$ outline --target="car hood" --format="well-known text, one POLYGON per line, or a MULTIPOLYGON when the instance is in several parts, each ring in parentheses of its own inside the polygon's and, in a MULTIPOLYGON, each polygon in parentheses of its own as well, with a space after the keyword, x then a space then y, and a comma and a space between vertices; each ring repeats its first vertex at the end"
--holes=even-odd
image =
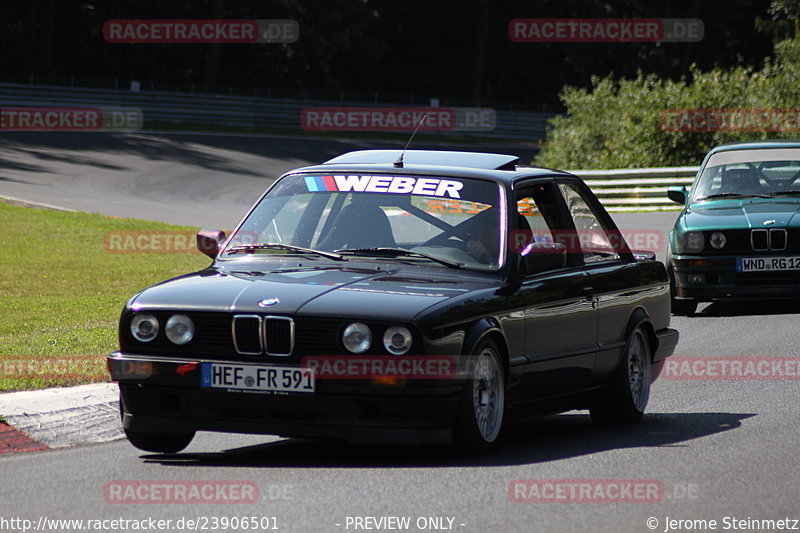
POLYGON ((149 288, 137 295, 130 304, 131 309, 200 311, 275 314, 282 315, 310 315, 322 317, 348 317, 378 320, 409 320, 431 306, 472 291, 498 285, 494 277, 463 271, 453 274, 441 268, 379 268, 343 266, 298 267, 293 267, 238 270, 229 268, 211 268, 167 281, 149 288))
POLYGON ((742 229, 772 227, 779 228, 800 227, 800 199, 793 198, 781 199, 726 200, 705 202, 691 206, 682 217, 682 222, 687 230, 699 231, 717 229, 721 230, 730 229, 742 229))

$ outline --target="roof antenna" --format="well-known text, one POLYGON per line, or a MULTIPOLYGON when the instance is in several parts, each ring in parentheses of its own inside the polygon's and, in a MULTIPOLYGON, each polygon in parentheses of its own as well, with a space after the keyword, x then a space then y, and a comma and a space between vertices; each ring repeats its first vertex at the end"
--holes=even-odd
POLYGON ((404 159, 404 155, 417 132, 425 121, 427 117, 427 113, 422 116, 422 117, 404 148, 403 150, 397 159, 393 164, 395 168, 403 168, 404 159))

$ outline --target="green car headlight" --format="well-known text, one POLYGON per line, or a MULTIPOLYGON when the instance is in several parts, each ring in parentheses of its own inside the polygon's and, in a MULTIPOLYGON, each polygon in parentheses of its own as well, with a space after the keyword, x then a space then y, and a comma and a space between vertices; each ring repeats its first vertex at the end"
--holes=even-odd
POLYGON ((703 233, 690 231, 685 234, 683 238, 683 246, 682 252, 687 253, 694 253, 702 251, 705 245, 705 239, 703 233))
POLYGON ((720 249, 724 247, 727 241, 725 234, 721 232, 715 232, 710 235, 709 240, 709 244, 715 249, 720 249))

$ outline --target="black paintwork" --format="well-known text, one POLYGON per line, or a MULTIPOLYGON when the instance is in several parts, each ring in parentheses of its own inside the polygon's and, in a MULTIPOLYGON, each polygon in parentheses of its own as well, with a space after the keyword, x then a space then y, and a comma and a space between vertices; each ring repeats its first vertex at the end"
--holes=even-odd
MULTIPOLYGON (((347 354, 340 341, 342 329, 354 320, 366 323, 378 340, 388 325, 408 326, 415 338, 410 355, 468 357, 481 340, 491 337, 502 351, 508 379, 507 416, 526 416, 535 412, 584 408, 591 393, 606 386, 618 365, 631 328, 642 324, 650 334, 655 377, 663 359, 673 352, 678 333, 669 328, 670 310, 668 278, 663 264, 651 259, 636 259, 623 241, 618 248, 618 259, 585 265, 581 254, 571 249, 564 267, 525 275, 518 253, 508 251, 504 266, 495 272, 448 268, 431 263, 353 258, 344 263, 326 259, 247 255, 216 261, 205 270, 170 280, 142 291, 128 302, 120 319, 120 350, 110 355, 113 378, 120 380, 125 429, 146 432, 213 430, 319 437, 333 436, 359 440, 430 442, 448 439, 463 380, 410 380, 399 385, 374 384, 367 380, 319 381, 316 395, 275 396, 200 389, 197 368, 187 370, 186 363, 206 360, 261 361, 266 365, 299 365, 303 356, 347 354), (296 339, 294 352, 287 357, 245 356, 234 351, 229 325, 233 314, 285 315, 294 318, 296 339), (192 316, 199 330, 196 338, 183 348, 172 345, 162 336, 147 345, 134 340, 128 329, 133 314, 147 311, 165 318, 177 311, 192 316), (146 379, 120 378, 113 369, 127 361, 151 361, 157 374, 146 379), (264 310, 257 305, 264 298, 279 298, 279 303, 264 310)), ((590 199, 589 205, 609 231, 617 228, 589 189, 576 176, 548 169, 492 170, 409 164, 400 169, 384 164, 319 165, 290 173, 373 173, 479 178, 499 184, 509 206, 516 205, 516 190, 537 183, 555 189, 555 183, 571 183, 590 199)), ((562 198, 558 207, 567 231, 575 231, 562 198)), ((368 354, 390 357, 378 341, 368 354)), ((518 227, 514 209, 508 223, 511 229, 518 227)))

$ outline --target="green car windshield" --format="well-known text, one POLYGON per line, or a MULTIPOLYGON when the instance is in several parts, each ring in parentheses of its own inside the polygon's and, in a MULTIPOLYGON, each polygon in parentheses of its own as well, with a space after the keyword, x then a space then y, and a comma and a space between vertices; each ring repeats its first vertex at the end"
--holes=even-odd
POLYGON ((502 267, 505 250, 505 209, 501 187, 497 184, 479 179, 409 175, 373 175, 359 174, 333 175, 289 175, 279 181, 251 212, 226 245, 222 259, 254 255, 304 255, 310 259, 324 260, 325 256, 315 252, 334 252, 345 259, 388 260, 461 268, 492 270, 502 267))
POLYGON ((800 148, 776 148, 724 151, 716 153, 711 156, 695 186, 692 197, 692 201, 720 198, 770 197, 800 195, 800 148))

